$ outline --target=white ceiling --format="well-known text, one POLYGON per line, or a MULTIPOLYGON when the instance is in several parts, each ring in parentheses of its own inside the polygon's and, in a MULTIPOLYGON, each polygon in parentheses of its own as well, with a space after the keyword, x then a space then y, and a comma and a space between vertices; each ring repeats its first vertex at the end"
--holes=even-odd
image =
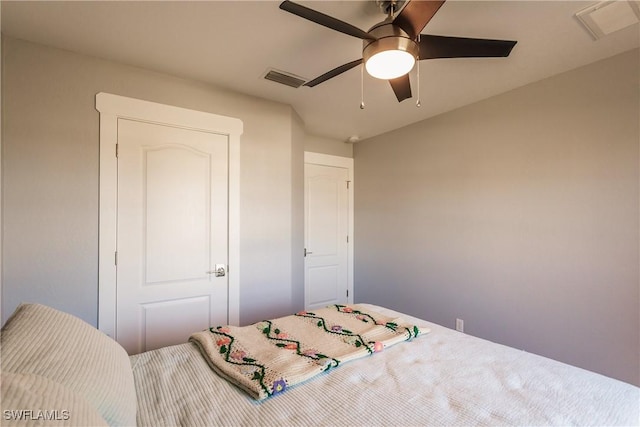
MULTIPOLYGON (((640 28, 638 23, 595 42, 574 17, 574 13, 596 2, 588 1, 468 1, 448 0, 422 33, 468 37, 518 40, 509 58, 493 59, 446 59, 422 61, 420 71, 421 108, 416 107, 416 74, 411 75, 414 98, 398 103, 387 82, 365 76, 364 85, 365 110, 360 109, 361 69, 356 68, 313 88, 302 87, 295 89, 262 79, 268 68, 286 71, 311 79, 337 66, 361 57, 361 41, 280 10, 276 1, 188 1, 172 2, 132 1, 2 2, 2 32, 10 36, 209 83, 236 91, 292 105, 304 121, 309 133, 344 140, 354 135, 365 139, 509 90, 640 46, 640 28)), ((374 1, 297 1, 366 30, 384 17, 374 1)))

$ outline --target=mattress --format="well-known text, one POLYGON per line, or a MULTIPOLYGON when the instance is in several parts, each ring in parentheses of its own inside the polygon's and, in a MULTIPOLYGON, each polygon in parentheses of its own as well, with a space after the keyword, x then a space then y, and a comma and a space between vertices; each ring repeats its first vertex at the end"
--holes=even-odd
POLYGON ((255 425, 507 425, 640 425, 640 389, 629 384, 549 359, 454 331, 432 323, 377 306, 362 304, 389 317, 403 317, 407 322, 431 328, 431 333, 409 342, 400 344, 368 357, 350 362, 266 400, 257 401, 213 372, 194 344, 188 343, 131 356, 138 401, 137 424, 146 426, 255 425))

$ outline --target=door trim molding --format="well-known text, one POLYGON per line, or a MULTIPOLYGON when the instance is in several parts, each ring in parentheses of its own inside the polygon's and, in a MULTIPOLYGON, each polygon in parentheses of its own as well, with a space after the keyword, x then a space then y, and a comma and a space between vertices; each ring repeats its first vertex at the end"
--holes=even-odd
POLYGON ((239 226, 240 210, 239 196, 240 182, 240 137, 243 132, 243 122, 238 119, 101 92, 95 96, 96 108, 100 114, 100 132, 99 213, 98 306, 98 329, 116 340, 116 277, 115 254, 116 250, 117 180, 117 171, 116 148, 118 132, 118 119, 122 118, 227 135, 229 140, 228 161, 228 204, 229 237, 228 244, 228 322, 235 325, 239 324, 239 283, 240 231, 239 226))
MULTIPOLYGON (((349 237, 348 248, 347 279, 348 299, 348 303, 353 304, 354 298, 354 248, 355 244, 354 225, 354 159, 352 158, 304 151, 304 163, 345 168, 348 172, 348 179, 350 182, 348 190, 348 233, 349 237)), ((307 291, 305 282, 304 286, 305 290, 305 309, 306 307, 307 297, 306 293, 307 291)))

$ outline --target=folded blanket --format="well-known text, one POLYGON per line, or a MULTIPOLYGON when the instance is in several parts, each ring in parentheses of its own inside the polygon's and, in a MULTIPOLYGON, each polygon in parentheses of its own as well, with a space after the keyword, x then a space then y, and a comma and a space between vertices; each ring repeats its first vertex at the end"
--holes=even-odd
POLYGON ((335 305, 312 311, 302 311, 296 314, 243 327, 225 326, 213 327, 206 331, 195 333, 189 339, 198 345, 203 355, 213 370, 248 393, 252 398, 260 400, 281 392, 292 386, 338 366, 342 363, 373 354, 402 341, 408 341, 422 334, 429 332, 428 328, 406 324, 400 319, 392 319, 358 306, 335 305))

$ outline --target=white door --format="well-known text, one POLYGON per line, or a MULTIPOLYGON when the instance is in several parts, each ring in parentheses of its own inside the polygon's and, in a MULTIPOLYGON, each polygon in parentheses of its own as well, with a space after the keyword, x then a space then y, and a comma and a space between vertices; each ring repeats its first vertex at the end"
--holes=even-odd
POLYGON ((349 191, 349 172, 347 168, 305 163, 305 308, 312 309, 332 304, 345 304, 349 301, 348 288, 349 191))
POLYGON ((228 137, 224 135, 120 118, 118 122, 117 195, 117 291, 116 339, 131 354, 188 341, 191 333, 205 329, 212 325, 227 323, 228 309, 227 299, 228 285, 226 271, 228 259, 228 137))

